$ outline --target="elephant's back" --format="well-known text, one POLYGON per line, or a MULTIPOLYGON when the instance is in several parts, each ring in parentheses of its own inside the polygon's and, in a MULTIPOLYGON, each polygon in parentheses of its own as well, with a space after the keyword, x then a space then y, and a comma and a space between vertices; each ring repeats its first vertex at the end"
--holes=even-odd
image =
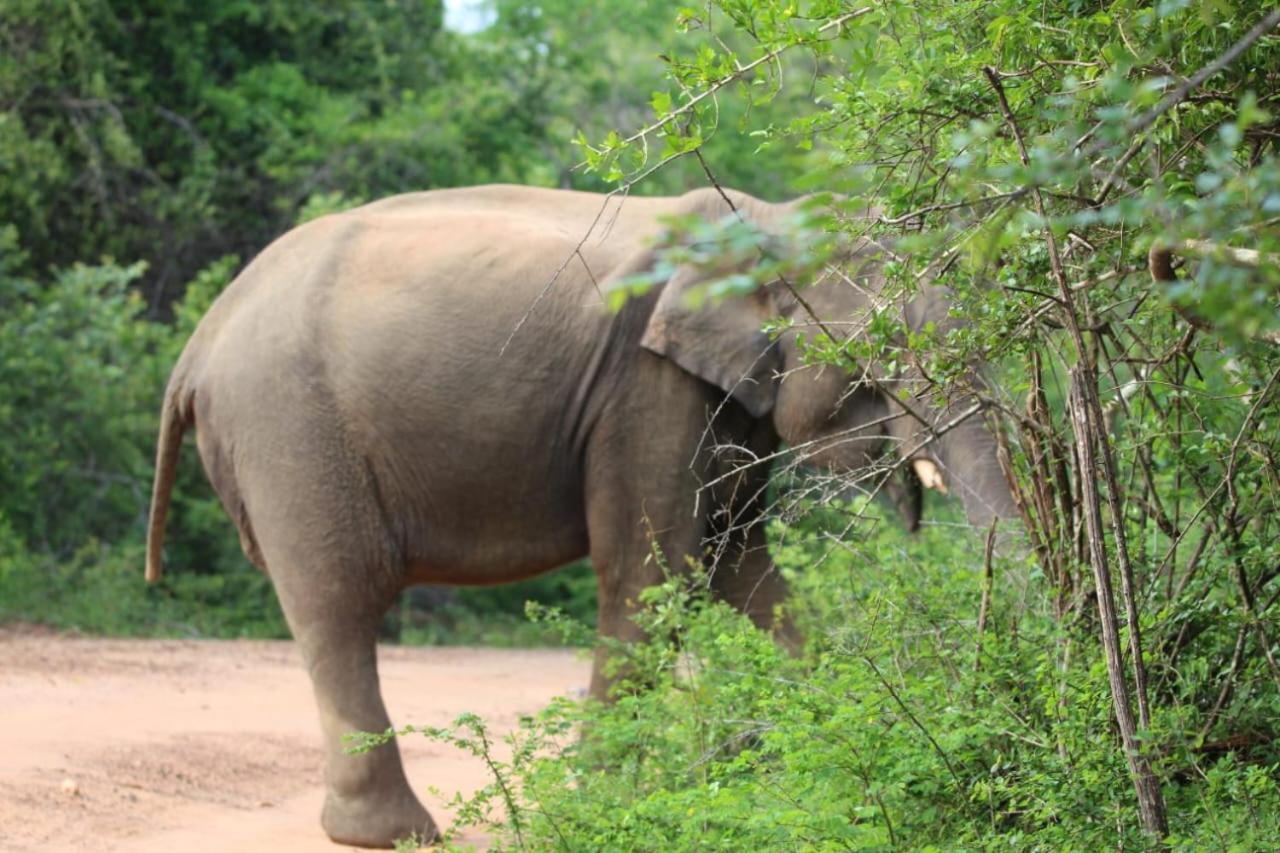
POLYGON ((406 400, 420 407, 430 400, 447 408, 477 385, 504 387, 507 404, 537 407, 548 394, 569 394, 609 332, 612 321, 600 289, 618 265, 642 252, 662 227, 663 214, 696 211, 722 214, 723 199, 709 189, 677 198, 621 198, 589 193, 497 185, 398 196, 309 222, 282 236, 256 257, 216 301, 197 330, 180 365, 195 383, 223 394, 270 401, 287 385, 301 385, 367 411, 406 400))
MULTIPOLYGON (((394 455, 409 446, 438 459, 474 442, 478 428, 487 436, 488 453, 505 465, 508 476, 544 455, 562 452, 553 445, 572 430, 575 407, 582 404, 593 361, 607 343, 613 319, 595 285, 636 245, 620 236, 584 260, 575 253, 575 241, 558 226, 520 214, 468 210, 372 224, 343 260, 343 269, 326 301, 322 347, 327 359, 327 380, 352 422, 363 422, 362 432, 394 455)), ((410 470, 420 463, 406 459, 401 462, 410 470)))
MULTIPOLYGON (((276 240, 248 265, 211 306, 192 339, 207 361, 233 360, 235 353, 251 354, 257 363, 327 355, 360 357, 362 343, 426 344, 424 332, 446 333, 456 346, 476 343, 503 323, 517 323, 535 300, 562 320, 568 306, 584 307, 583 286, 606 276, 617 260, 642 243, 652 229, 615 229, 606 240, 578 248, 573 234, 574 216, 557 217, 526 204, 502 209, 492 197, 464 205, 419 204, 415 199, 435 192, 395 198, 304 224, 276 240)), ((601 301, 593 286, 587 288, 596 308, 601 301)))
MULTIPOLYGON (((271 341, 280 353, 315 343, 312 338, 328 329, 350 333, 365 323, 395 323, 397 314, 430 312, 462 324, 490 325, 524 319, 532 301, 549 310, 571 313, 586 300, 601 303, 598 286, 618 264, 653 240, 667 214, 698 212, 717 217, 725 212, 721 194, 707 189, 676 197, 643 198, 507 185, 425 191, 395 196, 306 223, 281 236, 256 257, 214 303, 195 334, 196 348, 206 352, 224 346, 254 348, 260 358, 271 341)), ((749 197, 732 193, 739 205, 755 204, 749 197)))
POLYGON ((442 189, 403 194, 376 201, 347 212, 344 216, 383 219, 421 219, 437 215, 458 216, 470 213, 494 213, 531 219, 553 225, 569 234, 574 240, 589 243, 606 241, 614 231, 629 232, 647 228, 660 216, 680 207, 680 197, 640 197, 504 184, 480 186, 442 189))

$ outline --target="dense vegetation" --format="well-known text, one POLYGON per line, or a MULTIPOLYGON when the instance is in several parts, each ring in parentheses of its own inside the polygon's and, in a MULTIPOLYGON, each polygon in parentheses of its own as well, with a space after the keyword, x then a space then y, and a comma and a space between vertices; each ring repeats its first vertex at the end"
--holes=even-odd
MULTIPOLYGON (((894 282, 905 294, 935 274, 955 292, 958 328, 908 336, 885 321, 878 340, 854 350, 814 336, 814 358, 922 366, 940 397, 960 391, 967 363, 988 365, 987 413, 1001 429, 1028 536, 989 552, 945 514, 915 538, 877 521, 878 505, 861 498, 815 502, 781 482, 773 540, 779 566, 792 576, 810 645, 794 660, 702 593, 698 576, 680 568, 649 598, 653 643, 624 651, 632 679, 611 708, 559 704, 523 727, 514 756, 469 811, 479 821, 498 803, 506 843, 531 848, 1100 847, 1267 848, 1280 833, 1278 621, 1280 389, 1280 155, 1280 16, 1246 0, 787 2, 497 2, 493 26, 467 37, 444 29, 435 3, 9 1, 0 17, 0 472, 0 618, 34 618, 96 631, 280 634, 282 627, 266 583, 248 568, 191 458, 179 487, 168 580, 156 591, 140 588, 140 540, 159 390, 183 338, 243 259, 296 221, 390 192, 498 180, 659 193, 718 182, 776 199, 803 190, 837 190, 874 218, 833 217, 805 227, 897 237, 894 282)), ((573 612, 539 611, 542 625, 582 640, 591 580, 579 574, 454 603, 458 625, 533 597, 573 612)), ((489 750, 479 719, 430 735, 489 750)))

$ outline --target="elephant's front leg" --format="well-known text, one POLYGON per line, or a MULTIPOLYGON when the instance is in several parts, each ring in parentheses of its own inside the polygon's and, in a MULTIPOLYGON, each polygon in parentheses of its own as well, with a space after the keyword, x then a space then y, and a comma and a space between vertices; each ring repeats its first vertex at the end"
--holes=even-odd
POLYGON ((709 566, 712 590, 716 596, 748 616, 757 627, 772 632, 780 645, 794 654, 803 648, 804 638, 785 607, 789 594, 788 586, 769 554, 764 522, 761 518, 750 524, 745 531, 739 529, 725 535, 732 537, 730 545, 721 551, 720 559, 709 566))
MULTIPOLYGON (((663 582, 666 572, 684 573, 687 557, 700 555, 704 526, 701 519, 693 517, 694 489, 685 487, 678 468, 667 490, 655 489, 647 494, 622 477, 602 477, 595 490, 588 489, 588 523, 591 546, 590 557, 598 580, 597 611, 600 637, 636 644, 648 638, 634 618, 640 607, 641 591, 663 582)), ((603 643, 596 649, 590 689, 591 698, 605 701, 626 666, 610 660, 614 653, 603 643)))
MULTIPOLYGON (((631 643, 647 639, 634 620, 642 590, 664 581, 664 569, 678 575, 686 572, 686 558, 701 559, 706 531, 706 505, 699 502, 703 481, 708 475, 713 450, 706 419, 724 403, 707 385, 653 355, 641 351, 625 381, 618 381, 626 395, 601 417, 587 447, 584 492, 591 561, 598 578, 598 622, 600 635, 631 643)), ((590 695, 604 701, 618 677, 608 673, 609 649, 599 648, 595 656, 590 695)))
MULTIPOLYGON (((645 560, 643 551, 638 552, 639 556, 629 559, 621 557, 606 558, 593 547, 592 562, 597 574, 598 587, 597 602, 599 634, 602 640, 607 638, 630 644, 643 642, 648 638, 633 618, 639 608, 639 593, 645 588, 660 583, 663 579, 661 568, 655 559, 645 560)), ((624 663, 612 659, 614 651, 601 642, 595 649, 589 695, 594 699, 607 702, 610 693, 620 677, 624 663)))

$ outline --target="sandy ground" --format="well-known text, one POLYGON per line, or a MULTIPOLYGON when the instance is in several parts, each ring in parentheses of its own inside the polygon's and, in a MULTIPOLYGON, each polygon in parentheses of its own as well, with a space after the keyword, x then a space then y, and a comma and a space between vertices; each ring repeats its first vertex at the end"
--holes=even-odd
MULTIPOLYGON (((0 850, 257 851, 319 851, 343 849, 329 843, 317 821, 323 798, 320 733, 309 685, 294 645, 288 642, 112 640, 63 636, 36 629, 0 629, 0 850)), ((446 725, 464 710, 482 714, 498 733, 514 728, 519 714, 538 710, 554 696, 578 694, 587 684, 590 665, 573 651, 384 647, 379 654, 385 700, 396 724, 446 725)), ((409 778, 439 823, 447 826, 453 817, 444 804, 457 792, 471 792, 488 781, 481 762, 449 747, 413 737, 401 741, 409 778)), ((474 832, 461 839, 484 847, 484 837, 474 832)))

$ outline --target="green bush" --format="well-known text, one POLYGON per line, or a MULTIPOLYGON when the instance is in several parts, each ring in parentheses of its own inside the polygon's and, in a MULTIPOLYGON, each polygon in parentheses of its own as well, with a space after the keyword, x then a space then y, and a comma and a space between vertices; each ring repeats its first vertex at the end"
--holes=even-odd
MULTIPOLYGON (((550 572, 515 583, 483 587, 444 587, 412 588, 405 591, 384 620, 382 637, 410 645, 475 645, 495 647, 523 647, 563 645, 566 641, 554 627, 529 621, 524 615, 527 607, 555 607, 574 619, 593 626, 595 621, 595 576, 587 560, 581 560, 550 572)), ((576 639, 576 644, 585 645, 591 641, 589 637, 576 639)))
POLYGON ((588 560, 583 559, 547 574, 516 583, 497 586, 465 588, 458 591, 458 603, 478 613, 497 612, 516 614, 523 622, 527 602, 556 607, 569 617, 595 627, 596 578, 588 560))
MULTIPOLYGON (((702 578, 674 578, 647 593, 642 621, 655 639, 647 644, 618 650, 628 674, 610 707, 562 700, 521 721, 510 762, 498 762, 490 785, 458 805, 465 821, 496 825, 500 849, 1143 849, 1147 844, 1132 808, 1132 782, 1112 732, 1106 669, 1087 629, 1071 631, 1072 661, 1061 668, 1062 628, 1040 603, 1052 598, 1028 560, 997 557, 995 601, 980 646, 975 624, 983 571, 982 543, 942 522, 913 537, 882 525, 851 550, 833 549, 827 537, 799 538, 794 527, 777 558, 798 586, 795 607, 809 634, 806 654, 792 659, 738 613, 707 598, 702 578)), ((1172 818, 1170 845, 1177 849, 1266 849, 1280 832, 1279 754, 1273 746, 1221 753, 1205 748, 1189 715, 1159 709, 1151 736, 1174 747, 1158 763, 1172 818)), ((450 728, 410 730, 493 758, 492 737, 482 720, 468 714, 450 728)), ((1274 689, 1262 700, 1273 713, 1279 708, 1274 689)))
MULTIPOLYGON (((144 290, 154 313, 167 309, 195 273, 223 254, 253 254, 326 198, 372 199, 400 192, 500 181, 599 188, 600 179, 572 168, 580 158, 569 142, 580 128, 596 134, 639 118, 663 75, 655 61, 680 6, 678 0, 495 2, 495 26, 472 38, 444 30, 441 0, 388 0, 335 4, 296 0, 197 2, 173 0, 9 0, 0 6, 0 158, 7 166, 0 188, 0 225, 20 228, 25 275, 109 256, 148 261, 144 290)), ((775 196, 785 188, 776 164, 751 157, 759 142, 744 135, 726 134, 713 147, 737 164, 731 175, 775 196)), ((641 191, 681 189, 701 174, 692 163, 641 191)), ((744 108, 726 104, 726 126, 744 117, 744 108)))
POLYGON ((142 302, 127 286, 142 273, 142 265, 122 266, 107 264, 98 267, 76 266, 58 273, 50 284, 40 284, 0 272, 0 422, 6 425, 4 441, 0 441, 0 515, 33 546, 64 553, 92 536, 114 541, 135 525, 147 485, 142 473, 150 467, 150 443, 164 375, 154 353, 168 334, 165 328, 141 319, 142 302))
MULTIPOLYGON (((0 271, 0 420, 12 427, 0 443, 0 515, 31 549, 66 557, 89 541, 141 540, 151 485, 157 417, 168 372, 196 321, 230 278, 236 260, 228 256, 199 273, 176 308, 177 322, 171 326, 146 319, 140 295, 129 286, 142 273, 142 265, 77 265, 42 283, 0 271)), ((196 563, 224 566, 229 529, 216 515, 216 502, 192 454, 186 454, 176 502, 172 548, 202 554, 196 563)))

